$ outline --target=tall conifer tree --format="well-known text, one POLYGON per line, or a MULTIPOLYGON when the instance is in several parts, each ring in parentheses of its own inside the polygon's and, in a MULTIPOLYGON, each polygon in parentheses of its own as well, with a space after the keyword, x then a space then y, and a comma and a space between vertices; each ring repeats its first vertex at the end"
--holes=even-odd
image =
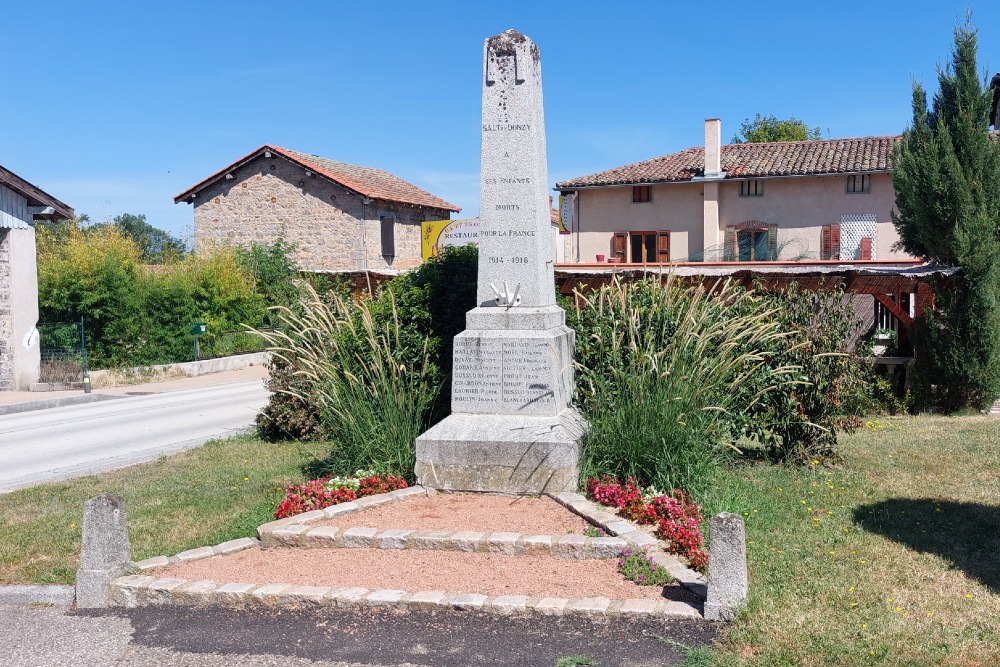
POLYGON ((893 180, 898 214, 893 215, 902 248, 913 255, 960 269, 949 281, 935 281, 935 310, 918 314, 916 381, 923 399, 949 412, 968 407, 982 408, 1000 396, 1000 149, 988 130, 992 97, 977 71, 977 33, 967 17, 965 26, 955 28, 952 61, 938 72, 939 89, 928 110, 926 93, 918 82, 913 88, 913 120, 894 156, 893 180))

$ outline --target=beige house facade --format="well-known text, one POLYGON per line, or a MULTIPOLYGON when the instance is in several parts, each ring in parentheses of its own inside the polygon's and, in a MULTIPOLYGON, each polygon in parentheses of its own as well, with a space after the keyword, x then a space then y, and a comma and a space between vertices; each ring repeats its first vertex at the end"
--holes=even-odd
POLYGON ((894 136, 749 144, 721 145, 721 121, 709 118, 705 123, 705 145, 556 184, 559 191, 573 201, 564 210, 564 222, 571 233, 565 238, 564 263, 611 263, 648 264, 668 262, 802 262, 806 261, 883 262, 914 259, 893 248, 899 239, 891 220, 895 200, 890 174, 892 149, 901 138, 894 136))
POLYGON ((301 270, 314 272, 391 271, 413 268, 421 262, 421 222, 446 219, 461 209, 381 169, 353 165, 266 144, 178 195, 173 201, 193 204, 195 252, 203 255, 216 246, 274 242, 280 238, 295 246, 293 258, 301 270))

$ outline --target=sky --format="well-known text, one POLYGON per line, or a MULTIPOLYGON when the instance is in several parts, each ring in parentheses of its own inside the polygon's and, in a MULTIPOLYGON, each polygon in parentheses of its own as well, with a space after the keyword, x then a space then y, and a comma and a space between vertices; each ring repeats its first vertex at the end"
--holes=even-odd
POLYGON ((937 67, 949 61, 954 29, 969 8, 979 33, 979 64, 984 76, 1000 71, 1000 3, 995 0, 882 2, 587 2, 437 2, 256 1, 72 2, 5 0, 0 25, 4 84, 0 88, 0 164, 99 223, 122 213, 145 214, 149 223, 184 239, 192 235, 192 205, 172 203, 174 196, 262 145, 271 144, 340 161, 384 169, 462 208, 460 219, 478 214, 483 39, 513 27, 531 38, 541 51, 550 184, 704 144, 704 118, 721 117, 724 142, 757 113, 802 119, 826 138, 897 134, 910 122, 912 82, 936 91, 937 67))

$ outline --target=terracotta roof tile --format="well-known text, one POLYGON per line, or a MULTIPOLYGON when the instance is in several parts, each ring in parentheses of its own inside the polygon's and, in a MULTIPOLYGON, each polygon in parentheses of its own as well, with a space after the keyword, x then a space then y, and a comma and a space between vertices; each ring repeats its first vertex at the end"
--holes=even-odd
POLYGON ((380 169, 349 164, 270 145, 265 145, 173 198, 175 202, 183 201, 222 177, 237 167, 255 159, 268 150, 295 162, 366 197, 452 211, 461 211, 458 207, 423 190, 416 186, 380 169))
MULTIPOLYGON (((886 171, 890 170, 893 147, 902 139, 899 135, 842 139, 738 144, 721 146, 721 166, 728 179, 886 171)), ((704 147, 692 147, 679 152, 573 179, 555 184, 558 189, 570 189, 582 187, 689 181, 704 172, 704 147)))

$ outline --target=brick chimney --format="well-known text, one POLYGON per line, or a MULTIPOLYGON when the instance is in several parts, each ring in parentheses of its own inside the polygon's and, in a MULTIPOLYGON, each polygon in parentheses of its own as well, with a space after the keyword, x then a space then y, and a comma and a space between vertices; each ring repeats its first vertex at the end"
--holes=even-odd
POLYGON ((718 178, 722 176, 721 163, 721 120, 717 118, 710 118, 705 120, 705 161, 704 178, 718 178))

